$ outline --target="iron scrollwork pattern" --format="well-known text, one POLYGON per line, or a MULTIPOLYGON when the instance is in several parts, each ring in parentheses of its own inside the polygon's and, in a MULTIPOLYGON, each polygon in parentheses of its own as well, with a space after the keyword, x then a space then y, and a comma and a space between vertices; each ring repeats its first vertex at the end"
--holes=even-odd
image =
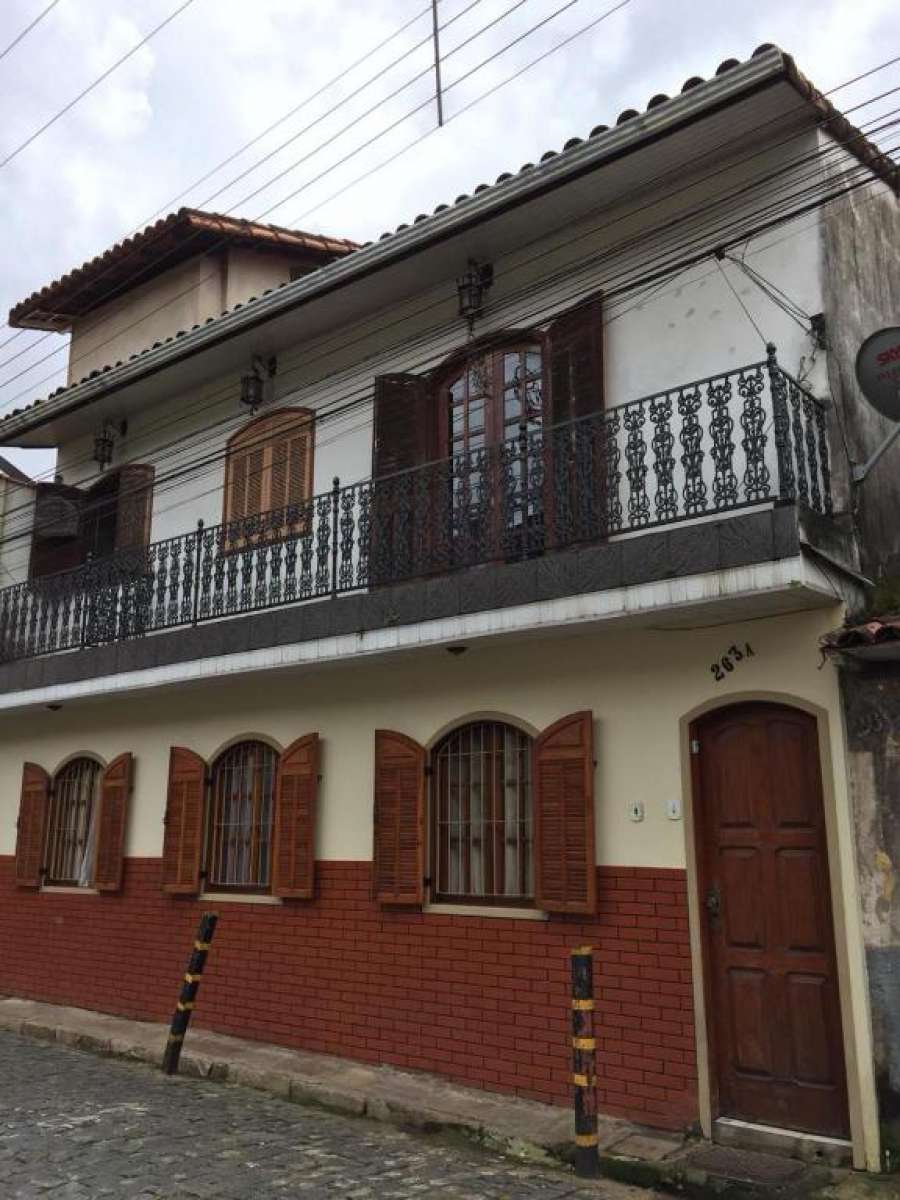
POLYGON ((826 406, 806 388, 781 369, 772 346, 766 360, 548 428, 532 422, 503 444, 478 447, 418 468, 332 490, 283 509, 196 530, 53 575, 0 589, 0 659, 6 661, 144 636, 160 630, 348 592, 426 578, 480 564, 507 562, 629 532, 797 495, 823 514, 832 510, 826 406), (775 456, 769 459, 769 428, 774 428, 775 456), (741 429, 740 456, 733 434, 741 429))

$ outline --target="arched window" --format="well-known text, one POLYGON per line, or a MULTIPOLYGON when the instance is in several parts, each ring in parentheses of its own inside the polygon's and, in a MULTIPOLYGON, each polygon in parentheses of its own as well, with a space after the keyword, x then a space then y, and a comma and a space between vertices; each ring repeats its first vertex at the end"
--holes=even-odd
POLYGON ((268 891, 271 884, 271 854, 275 777, 278 755, 269 745, 258 741, 245 741, 230 747, 213 764, 207 826, 207 886, 212 889, 241 889, 251 891, 268 891))
POLYGON ((314 418, 311 410, 297 408, 279 410, 252 421, 230 439, 226 453, 223 521, 234 522, 306 503, 312 495, 313 477, 314 418))
POLYGON ((534 894, 532 782, 531 773, 532 740, 525 732, 504 723, 478 721, 454 730, 439 743, 432 756, 433 874, 435 900, 530 903, 534 894))
POLYGON ((96 760, 85 756, 73 759, 58 771, 53 781, 48 828, 46 858, 47 870, 46 881, 49 885, 90 887, 93 875, 97 832, 98 796, 102 768, 96 760))

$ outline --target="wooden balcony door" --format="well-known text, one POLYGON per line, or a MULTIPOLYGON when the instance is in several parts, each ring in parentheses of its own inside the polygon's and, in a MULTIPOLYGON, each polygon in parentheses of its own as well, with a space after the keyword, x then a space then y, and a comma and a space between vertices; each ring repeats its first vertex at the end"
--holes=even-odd
POLYGON ((745 703, 714 711, 692 727, 698 865, 714 1114, 789 1129, 840 1137, 849 1136, 849 1125, 818 741, 815 719, 802 711, 770 703, 745 703))

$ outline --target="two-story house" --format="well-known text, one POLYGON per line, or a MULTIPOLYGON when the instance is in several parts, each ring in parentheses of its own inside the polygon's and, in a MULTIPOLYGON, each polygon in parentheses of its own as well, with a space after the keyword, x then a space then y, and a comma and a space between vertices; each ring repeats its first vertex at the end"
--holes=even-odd
POLYGON ((848 516, 849 467, 839 424, 858 401, 838 334, 848 307, 879 315, 875 247, 858 225, 896 207, 898 170, 772 46, 634 110, 364 246, 184 209, 45 287, 12 309, 13 325, 71 332, 68 385, 0 422, 4 445, 57 447, 58 479, 37 486, 32 509, 7 516, 1 558, 17 582, 0 590, 0 992, 165 1020, 198 912, 214 907, 221 920, 195 1020, 220 1031, 442 1075, 472 1085, 565 1104, 570 1092, 568 952, 581 943, 595 946, 599 1095, 603 1112, 730 1137, 758 1126, 842 1142, 857 1165, 877 1169, 880 1152, 862 935, 837 675, 820 661, 819 638, 861 604, 860 525, 848 516), (837 269, 848 238, 857 274, 837 269))

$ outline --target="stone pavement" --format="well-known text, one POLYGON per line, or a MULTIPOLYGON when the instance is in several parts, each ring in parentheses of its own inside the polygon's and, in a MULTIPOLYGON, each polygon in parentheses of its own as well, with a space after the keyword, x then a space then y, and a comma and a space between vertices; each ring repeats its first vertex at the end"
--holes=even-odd
POLYGON ((101 1058, 61 1045, 0 1031, 0 1196, 5 1200, 190 1200, 285 1200, 289 1197, 400 1200, 417 1197, 455 1200, 647 1200, 651 1193, 613 1182, 583 1183, 560 1169, 512 1161, 476 1147, 394 1128, 390 1125, 303 1107, 261 1092, 189 1078, 168 1079, 146 1065, 101 1058))

